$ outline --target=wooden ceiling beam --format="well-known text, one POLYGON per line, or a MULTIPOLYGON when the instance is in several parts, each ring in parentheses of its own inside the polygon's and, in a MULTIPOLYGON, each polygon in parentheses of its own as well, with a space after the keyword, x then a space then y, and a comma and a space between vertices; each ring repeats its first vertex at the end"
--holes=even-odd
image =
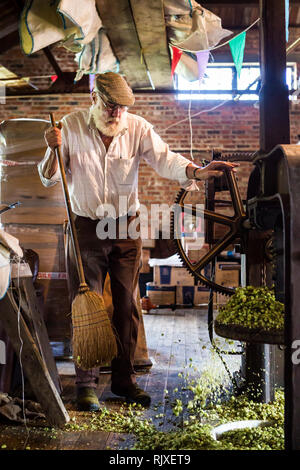
POLYGON ((2 54, 4 53, 13 47, 19 45, 19 34, 18 30, 17 30, 8 34, 5 38, 5 40, 2 40, 0 43, 0 54, 2 54))
POLYGON ((53 68, 57 76, 61 78, 63 77, 63 73, 54 56, 53 55, 53 54, 49 48, 50 47, 46 47, 42 49, 43 52, 47 58, 49 62, 53 68))
POLYGON ((155 88, 156 89, 168 89, 172 88, 171 70, 167 39, 166 28, 165 24, 163 4, 162 0, 153 0, 150 2, 147 0, 130 0, 134 21, 145 61, 155 88))
POLYGON ((151 83, 148 77, 146 68, 141 58, 140 44, 132 15, 131 6, 129 0, 118 0, 118 2, 103 0, 96 0, 99 15, 105 28, 113 50, 120 63, 120 73, 124 73, 129 83, 132 88, 151 88, 151 83))
POLYGON ((16 31, 18 31, 18 22, 16 21, 13 22, 8 24, 3 28, 1 29, 0 34, 0 39, 3 39, 10 34, 16 31))

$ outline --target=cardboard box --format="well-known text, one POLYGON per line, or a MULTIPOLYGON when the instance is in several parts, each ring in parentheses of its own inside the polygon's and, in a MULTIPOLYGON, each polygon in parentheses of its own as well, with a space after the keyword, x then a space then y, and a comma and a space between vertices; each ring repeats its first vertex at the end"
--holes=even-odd
POLYGON ((210 292, 208 288, 197 286, 195 288, 194 305, 208 305, 210 292))
POLYGON ((240 264, 236 263, 217 262, 216 264, 215 281, 216 283, 226 287, 238 287, 240 280, 240 264))
POLYGON ((195 286, 176 286, 176 304, 179 305, 193 305, 194 303, 195 290, 195 286))
POLYGON ((160 286, 150 282, 146 284, 146 294, 154 305, 170 305, 175 304, 176 288, 176 286, 160 286))
POLYGON ((217 310, 219 310, 220 307, 224 305, 229 301, 230 297, 226 295, 220 293, 216 293, 215 292, 213 301, 214 303, 214 308, 217 310))
POLYGON ((165 266, 154 266, 153 271, 153 277, 155 285, 167 285, 174 286, 178 285, 189 286, 194 286, 194 279, 187 269, 183 267, 165 266))
POLYGON ((200 250, 194 250, 189 249, 187 252, 188 254, 188 258, 191 262, 195 263, 199 261, 201 256, 204 253, 200 250))
POLYGON ((209 291, 207 288, 200 286, 176 286, 176 305, 199 305, 203 304, 207 306, 209 298, 209 291))

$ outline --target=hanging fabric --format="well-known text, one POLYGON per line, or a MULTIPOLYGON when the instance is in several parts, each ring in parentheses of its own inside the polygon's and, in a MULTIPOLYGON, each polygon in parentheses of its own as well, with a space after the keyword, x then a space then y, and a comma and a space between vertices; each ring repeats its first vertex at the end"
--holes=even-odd
POLYGON ((78 68, 75 80, 76 81, 80 80, 84 74, 95 74, 109 72, 107 71, 115 72, 119 72, 119 64, 112 50, 107 36, 103 28, 101 28, 93 40, 88 44, 83 47, 82 51, 75 56, 75 60, 78 64, 78 68))
POLYGON ((38 0, 30 0, 25 5, 20 18, 20 34, 21 46, 25 54, 29 55, 50 45, 56 43, 60 43, 72 51, 77 52, 82 49, 83 45, 88 43, 94 38, 102 24, 97 12, 95 0, 83 0, 74 2, 73 0, 38 0))

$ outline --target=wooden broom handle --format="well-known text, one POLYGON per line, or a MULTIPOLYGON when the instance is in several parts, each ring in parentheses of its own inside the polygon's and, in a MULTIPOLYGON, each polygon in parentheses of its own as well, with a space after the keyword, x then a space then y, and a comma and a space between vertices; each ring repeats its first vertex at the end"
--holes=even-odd
MULTIPOLYGON (((60 147, 56 147, 55 152, 58 163, 60 169, 61 179, 67 212, 70 228, 72 244, 73 244, 74 255, 76 260, 77 267, 80 284, 83 288, 84 286, 81 285, 86 285, 81 255, 78 241, 77 234, 72 212, 68 188, 64 166, 62 157, 60 147)), ((56 128, 56 121, 55 123, 54 113, 50 113, 50 118, 52 126, 56 128)))

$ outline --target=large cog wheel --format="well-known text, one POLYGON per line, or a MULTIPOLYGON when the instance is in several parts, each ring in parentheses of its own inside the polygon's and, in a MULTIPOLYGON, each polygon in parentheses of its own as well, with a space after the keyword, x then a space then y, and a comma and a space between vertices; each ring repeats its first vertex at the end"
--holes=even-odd
MULTIPOLYGON (((236 289, 217 284, 203 273, 204 268, 216 259, 217 256, 236 240, 240 240, 245 232, 243 225, 246 215, 234 173, 231 171, 226 170, 222 179, 225 178, 226 184, 231 196, 231 201, 234 212, 233 216, 229 216, 206 209, 199 210, 194 204, 185 204, 185 199, 190 192, 182 189, 178 193, 174 203, 174 207, 171 216, 171 236, 175 245, 178 254, 184 265, 193 277, 203 285, 217 292, 227 295, 233 295, 236 289), (202 258, 193 264, 188 257, 182 245, 181 230, 182 212, 184 209, 184 214, 188 214, 194 217, 203 217, 208 223, 213 224, 217 223, 228 228, 228 232, 215 243, 211 244, 209 249, 202 258)), ((222 178, 214 178, 215 182, 222 178)))

